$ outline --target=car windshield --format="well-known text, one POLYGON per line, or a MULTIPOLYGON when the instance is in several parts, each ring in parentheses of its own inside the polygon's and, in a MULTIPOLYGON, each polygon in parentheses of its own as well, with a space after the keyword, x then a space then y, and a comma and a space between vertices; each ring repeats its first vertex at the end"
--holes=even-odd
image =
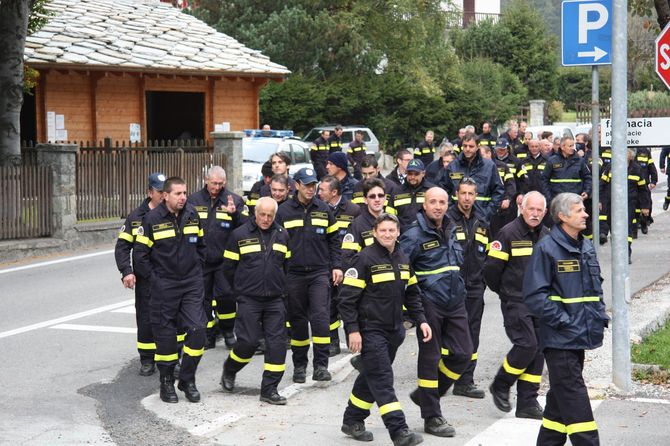
POLYGON ((279 142, 263 140, 245 139, 243 142, 243 161, 248 162, 261 163, 261 164, 269 160, 270 156, 278 150, 279 146, 279 142))
POLYGON ((322 130, 314 128, 303 138, 303 141, 309 142, 313 142, 315 140, 320 136, 320 131, 322 130))

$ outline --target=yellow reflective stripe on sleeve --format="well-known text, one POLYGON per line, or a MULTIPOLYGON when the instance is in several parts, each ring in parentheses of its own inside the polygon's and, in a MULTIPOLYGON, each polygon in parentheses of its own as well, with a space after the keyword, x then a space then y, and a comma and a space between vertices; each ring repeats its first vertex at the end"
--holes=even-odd
POLYGON ((198 214, 199 218, 203 219, 207 219, 208 217, 208 213, 206 212, 198 212, 198 214))
POLYGON ((153 233, 153 239, 155 240, 159 240, 176 236, 175 230, 174 229, 170 229, 170 230, 159 231, 153 233))
POLYGON ((207 328, 214 328, 216 324, 216 320, 212 319, 211 321, 208 321, 207 326, 207 328))
POLYGON ((343 242, 341 248, 341 249, 345 249, 354 251, 358 252, 362 249, 361 248, 360 244, 353 242, 343 242))
POLYGON ((174 353, 174 354, 165 355, 159 354, 155 354, 154 357, 154 361, 157 362, 162 362, 177 361, 179 358, 178 353, 174 353))
POLYGON ((219 320, 226 320, 233 319, 236 317, 236 313, 234 312, 232 313, 217 313, 217 316, 219 320))
POLYGON ((338 225, 339 224, 335 223, 327 228, 326 233, 329 234, 330 234, 339 230, 338 225))
POLYGON ((286 367, 285 368, 285 364, 278 364, 264 363, 264 370, 272 372, 284 372, 286 367))
POLYGON ((234 351, 235 350, 231 350, 230 353, 229 357, 235 361, 239 363, 245 364, 250 362, 252 358, 251 357, 247 358, 243 358, 237 355, 234 351))
POLYGON ((411 198, 404 198, 402 199, 394 200, 393 207, 403 206, 404 205, 411 204, 411 198))
POLYGON ((542 421, 542 427, 551 430, 564 434, 567 433, 567 428, 564 424, 543 418, 542 421))
POLYGON ((482 196, 478 196, 477 195, 476 200, 481 201, 490 201, 493 199, 490 197, 482 196))
POLYGON ((312 342, 315 344, 330 344, 330 337, 322 337, 312 336, 312 342))
POLYGON ((227 250, 225 250, 223 256, 225 258, 230 259, 235 261, 239 261, 240 258, 240 254, 227 250))
POLYGON ((253 199, 248 199, 245 204, 248 206, 256 206, 257 202, 257 200, 253 199))
POLYGON ((203 229, 199 229, 198 234, 199 237, 204 237, 204 231, 203 229))
POLYGON ((536 375, 525 373, 524 373, 519 376, 519 380, 537 384, 541 384, 541 375, 536 375))
POLYGON ((287 251, 286 255, 286 259, 287 259, 291 258, 291 254, 292 255, 290 250, 288 251, 287 251))
POLYGON ((508 261, 509 259, 509 254, 505 252, 496 250, 489 250, 488 256, 499 259, 504 261, 508 261))
POLYGON ((290 221, 285 221, 283 225, 285 229, 289 229, 299 227, 303 227, 304 225, 304 221, 302 220, 288 220, 290 221))
POLYGON ((400 279, 403 280, 409 280, 410 278, 410 273, 411 272, 402 270, 401 272, 400 270, 400 279))
POLYGON ((394 273, 392 272, 386 272, 388 273, 384 273, 372 274, 371 277, 372 283, 379 283, 383 282, 394 281, 396 278, 394 273))
POLYGON ((478 352, 474 352, 471 356, 471 360, 473 361, 478 359, 478 352))
POLYGON ((118 236, 118 238, 129 242, 132 243, 134 242, 134 237, 131 235, 125 232, 120 232, 118 236))
POLYGON ((518 376, 523 374, 524 373, 526 369, 524 368, 516 368, 510 365, 507 359, 507 357, 505 357, 503 363, 503 367, 504 371, 512 375, 518 376))
POLYGON ((448 271, 459 271, 461 267, 457 266, 447 266, 433 270, 427 271, 416 271, 415 273, 420 276, 425 275, 432 275, 437 274, 448 271))
POLYGON ((329 329, 332 331, 333 330, 335 330, 341 326, 341 322, 342 321, 338 320, 329 325, 329 329))
POLYGON ((573 298, 561 298, 563 297, 552 295, 554 296, 549 296, 550 301, 554 301, 561 302, 565 304, 581 303, 590 302, 596 302, 600 301, 600 297, 596 296, 575 297, 573 298))
POLYGON ((528 247, 524 248, 512 248, 511 251, 511 255, 514 257, 524 256, 528 256, 532 255, 533 249, 532 247, 528 247))
POLYGON ((155 350, 156 348, 156 344, 154 343, 149 343, 137 342, 137 348, 141 350, 155 350))
POLYGON ((187 346, 183 346, 183 353, 188 355, 192 357, 196 357, 201 356, 204 354, 204 347, 200 349, 192 349, 187 346))
POLYGON ((358 398, 352 393, 349 399, 352 404, 353 405, 361 409, 366 410, 370 410, 374 403, 372 402, 367 402, 358 398))
POLYGON ((147 237, 142 235, 137 235, 137 236, 135 240, 136 242, 144 244, 149 247, 151 247, 153 246, 153 242, 147 237))
POLYGON ((442 360, 440 360, 439 363, 439 370, 446 376, 451 379, 455 381, 459 379, 461 375, 456 373, 455 373, 446 367, 446 366, 442 360))
POLYGON ((579 183, 583 180, 579 179, 575 179, 567 178, 563 179, 557 178, 553 178, 549 180, 551 181, 549 182, 556 183, 579 183))
POLYGON ((243 246, 239 248, 240 254, 241 255, 249 254, 250 253, 261 252, 261 245, 259 244, 255 244, 251 245, 243 246))
POLYGON ((570 424, 566 426, 567 434, 571 435, 575 433, 592 431, 597 430, 597 426, 595 421, 590 421, 588 422, 583 422, 570 424))
POLYGON ((343 281, 343 284, 363 289, 367 286, 366 285, 365 281, 361 279, 357 279, 349 277, 345 277, 343 281))
POLYGON ((476 235, 475 233, 475 240, 485 245, 488 245, 489 240, 488 237, 485 236, 477 233, 476 235))
POLYGON ((365 203, 364 198, 365 197, 356 197, 351 200, 353 204, 363 204, 365 203))
POLYGON ((224 212, 217 212, 216 215, 216 219, 223 220, 232 221, 232 218, 228 213, 224 212))
POLYGON ((286 254, 288 253, 288 249, 286 245, 277 243, 273 243, 272 248, 274 250, 286 254))
POLYGON ((438 388, 438 380, 434 380, 420 379, 419 377, 418 381, 418 385, 419 387, 428 388, 438 388))
POLYGON ((183 233, 186 234, 199 234, 200 230, 198 226, 186 226, 185 228, 184 226, 183 233))
POLYGON ((309 339, 305 340, 301 340, 291 339, 291 346, 300 347, 310 346, 310 341, 309 339))
POLYGON ((628 175, 627 178, 629 180, 635 181, 639 181, 640 179, 641 178, 637 175, 628 175))
POLYGON ((386 404, 379 407, 379 412, 381 416, 393 411, 401 411, 402 409, 400 404, 398 401, 386 404))
POLYGON ((441 350, 441 355, 446 356, 450 355, 449 354, 449 350, 446 348, 442 347, 441 350))
POLYGON ((415 275, 410 277, 407 284, 408 286, 417 284, 418 282, 418 280, 415 275))
POLYGON ((607 215, 599 215, 599 221, 607 221, 607 215))
POLYGON ((328 225, 328 221, 327 219, 313 218, 311 220, 311 225, 314 226, 327 227, 328 225))
POLYGON ((186 333, 180 333, 182 334, 177 334, 176 338, 177 340, 177 342, 184 342, 186 337, 186 333))

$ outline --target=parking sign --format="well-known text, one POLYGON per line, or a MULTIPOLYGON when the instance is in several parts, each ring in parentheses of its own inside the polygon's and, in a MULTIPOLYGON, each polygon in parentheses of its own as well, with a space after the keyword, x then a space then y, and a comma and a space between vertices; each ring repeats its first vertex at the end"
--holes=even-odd
POLYGON ((601 65, 611 65, 612 35, 612 0, 565 0, 562 4, 562 27, 561 32, 562 54, 562 66, 601 65))

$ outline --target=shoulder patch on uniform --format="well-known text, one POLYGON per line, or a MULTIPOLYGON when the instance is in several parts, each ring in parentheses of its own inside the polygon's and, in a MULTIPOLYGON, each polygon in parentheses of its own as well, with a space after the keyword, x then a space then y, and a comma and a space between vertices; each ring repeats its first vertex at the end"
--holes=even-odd
POLYGON ((357 279, 358 277, 358 271, 354 268, 351 268, 347 269, 344 275, 344 277, 348 277, 350 278, 357 279))
POLYGON ((126 228, 126 227, 125 223, 120 229, 120 232, 124 232, 126 228))
POLYGON ((349 233, 348 233, 344 236, 343 241, 343 242, 347 243, 354 242, 354 238, 353 234, 349 233))
POLYGON ((496 240, 492 242, 490 246, 490 250, 501 251, 502 249, 502 245, 500 241, 496 240))
POLYGON ((137 231, 137 235, 143 236, 144 234, 144 228, 145 227, 142 226, 138 227, 137 231))

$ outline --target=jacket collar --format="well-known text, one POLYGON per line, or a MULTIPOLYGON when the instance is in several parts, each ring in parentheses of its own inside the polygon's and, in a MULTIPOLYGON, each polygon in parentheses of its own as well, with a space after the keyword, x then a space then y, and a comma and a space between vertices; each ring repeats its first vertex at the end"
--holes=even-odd
MULTIPOLYGON (((425 215, 425 211, 422 209, 417 215, 417 223, 422 230, 426 232, 431 232, 438 233, 436 225, 425 215)), ((442 222, 441 230, 446 232, 451 225, 450 221, 446 214, 444 215, 442 222)))
POLYGON ((550 235, 556 242, 558 244, 568 251, 574 253, 580 253, 583 241, 582 235, 580 233, 578 241, 569 236, 562 228, 560 224, 555 224, 551 230, 550 235))

